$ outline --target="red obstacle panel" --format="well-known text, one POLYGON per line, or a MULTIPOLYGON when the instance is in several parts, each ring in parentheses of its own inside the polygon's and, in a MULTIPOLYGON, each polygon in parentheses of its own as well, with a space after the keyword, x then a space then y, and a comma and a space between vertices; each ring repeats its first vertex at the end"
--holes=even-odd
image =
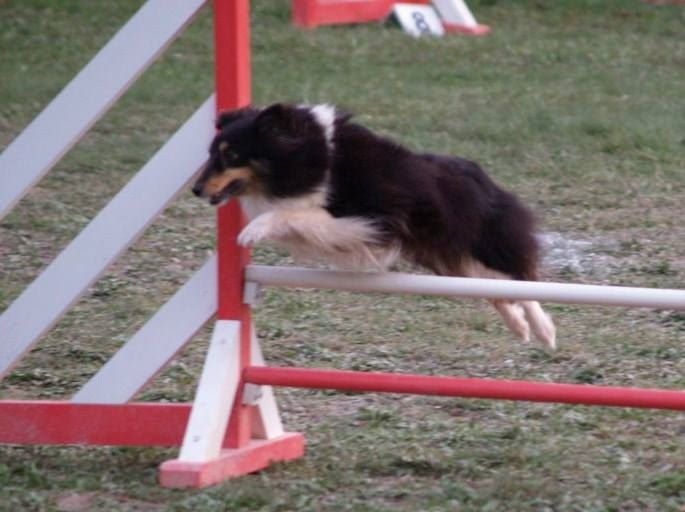
MULTIPOLYGON (((303 28, 314 28, 321 25, 353 23, 362 23, 383 20, 389 15, 396 1, 392 0, 293 0, 292 7, 292 13, 293 23, 303 28)), ((430 0, 413 0, 412 3, 425 4, 430 3, 430 0)))

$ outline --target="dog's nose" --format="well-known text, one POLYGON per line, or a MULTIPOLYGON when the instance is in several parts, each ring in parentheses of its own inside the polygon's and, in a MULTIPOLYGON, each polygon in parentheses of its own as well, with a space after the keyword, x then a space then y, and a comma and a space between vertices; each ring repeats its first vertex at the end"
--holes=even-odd
POLYGON ((193 194, 198 197, 202 197, 203 193, 203 187, 199 184, 195 184, 192 189, 193 194))

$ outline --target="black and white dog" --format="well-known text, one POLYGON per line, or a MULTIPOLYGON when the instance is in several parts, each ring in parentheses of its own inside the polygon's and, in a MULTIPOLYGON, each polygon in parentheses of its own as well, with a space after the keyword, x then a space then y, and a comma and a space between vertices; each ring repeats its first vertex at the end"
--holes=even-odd
MULTIPOLYGON (((244 247, 267 241, 283 246, 297 258, 314 259, 344 268, 385 270, 400 257, 440 275, 530 280, 538 278, 539 251, 533 215, 513 194, 500 188, 476 163, 456 157, 416 153, 351 121, 349 117, 329 105, 303 106, 275 104, 263 109, 249 108, 222 113, 217 121, 218 132, 209 150, 209 159, 192 191, 217 206, 237 196, 250 220, 237 239, 244 247)), ((507 326, 522 339, 529 340, 531 332, 550 349, 555 347, 555 325, 536 301, 492 300, 507 326)))

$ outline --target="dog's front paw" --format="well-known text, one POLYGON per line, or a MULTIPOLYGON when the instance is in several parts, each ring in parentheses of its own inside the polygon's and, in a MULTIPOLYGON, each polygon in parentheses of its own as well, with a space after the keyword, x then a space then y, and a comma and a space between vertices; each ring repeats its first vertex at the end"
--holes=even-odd
POLYGON ((245 247, 252 246, 269 238, 273 228, 273 217, 271 213, 265 213, 252 220, 240 233, 237 240, 239 245, 245 247))

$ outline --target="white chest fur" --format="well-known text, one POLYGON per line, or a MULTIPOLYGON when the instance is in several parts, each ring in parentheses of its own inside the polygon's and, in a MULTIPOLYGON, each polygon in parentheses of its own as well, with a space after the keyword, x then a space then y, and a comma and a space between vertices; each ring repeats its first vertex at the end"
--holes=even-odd
POLYGON ((249 220, 252 220, 263 213, 270 212, 280 211, 303 210, 315 208, 322 208, 326 205, 328 192, 326 187, 322 186, 313 192, 305 195, 293 198, 268 199, 261 196, 243 196, 240 201, 242 207, 249 220))
POLYGON ((339 268, 358 270, 383 270, 389 267, 400 255, 399 247, 380 244, 380 236, 377 226, 369 219, 354 217, 334 218, 323 207, 326 201, 326 190, 323 186, 317 192, 296 198, 269 200, 258 197, 241 197, 241 204, 250 221, 238 237, 239 245, 249 246, 268 241, 275 243, 288 250, 296 260, 324 262, 339 268))

